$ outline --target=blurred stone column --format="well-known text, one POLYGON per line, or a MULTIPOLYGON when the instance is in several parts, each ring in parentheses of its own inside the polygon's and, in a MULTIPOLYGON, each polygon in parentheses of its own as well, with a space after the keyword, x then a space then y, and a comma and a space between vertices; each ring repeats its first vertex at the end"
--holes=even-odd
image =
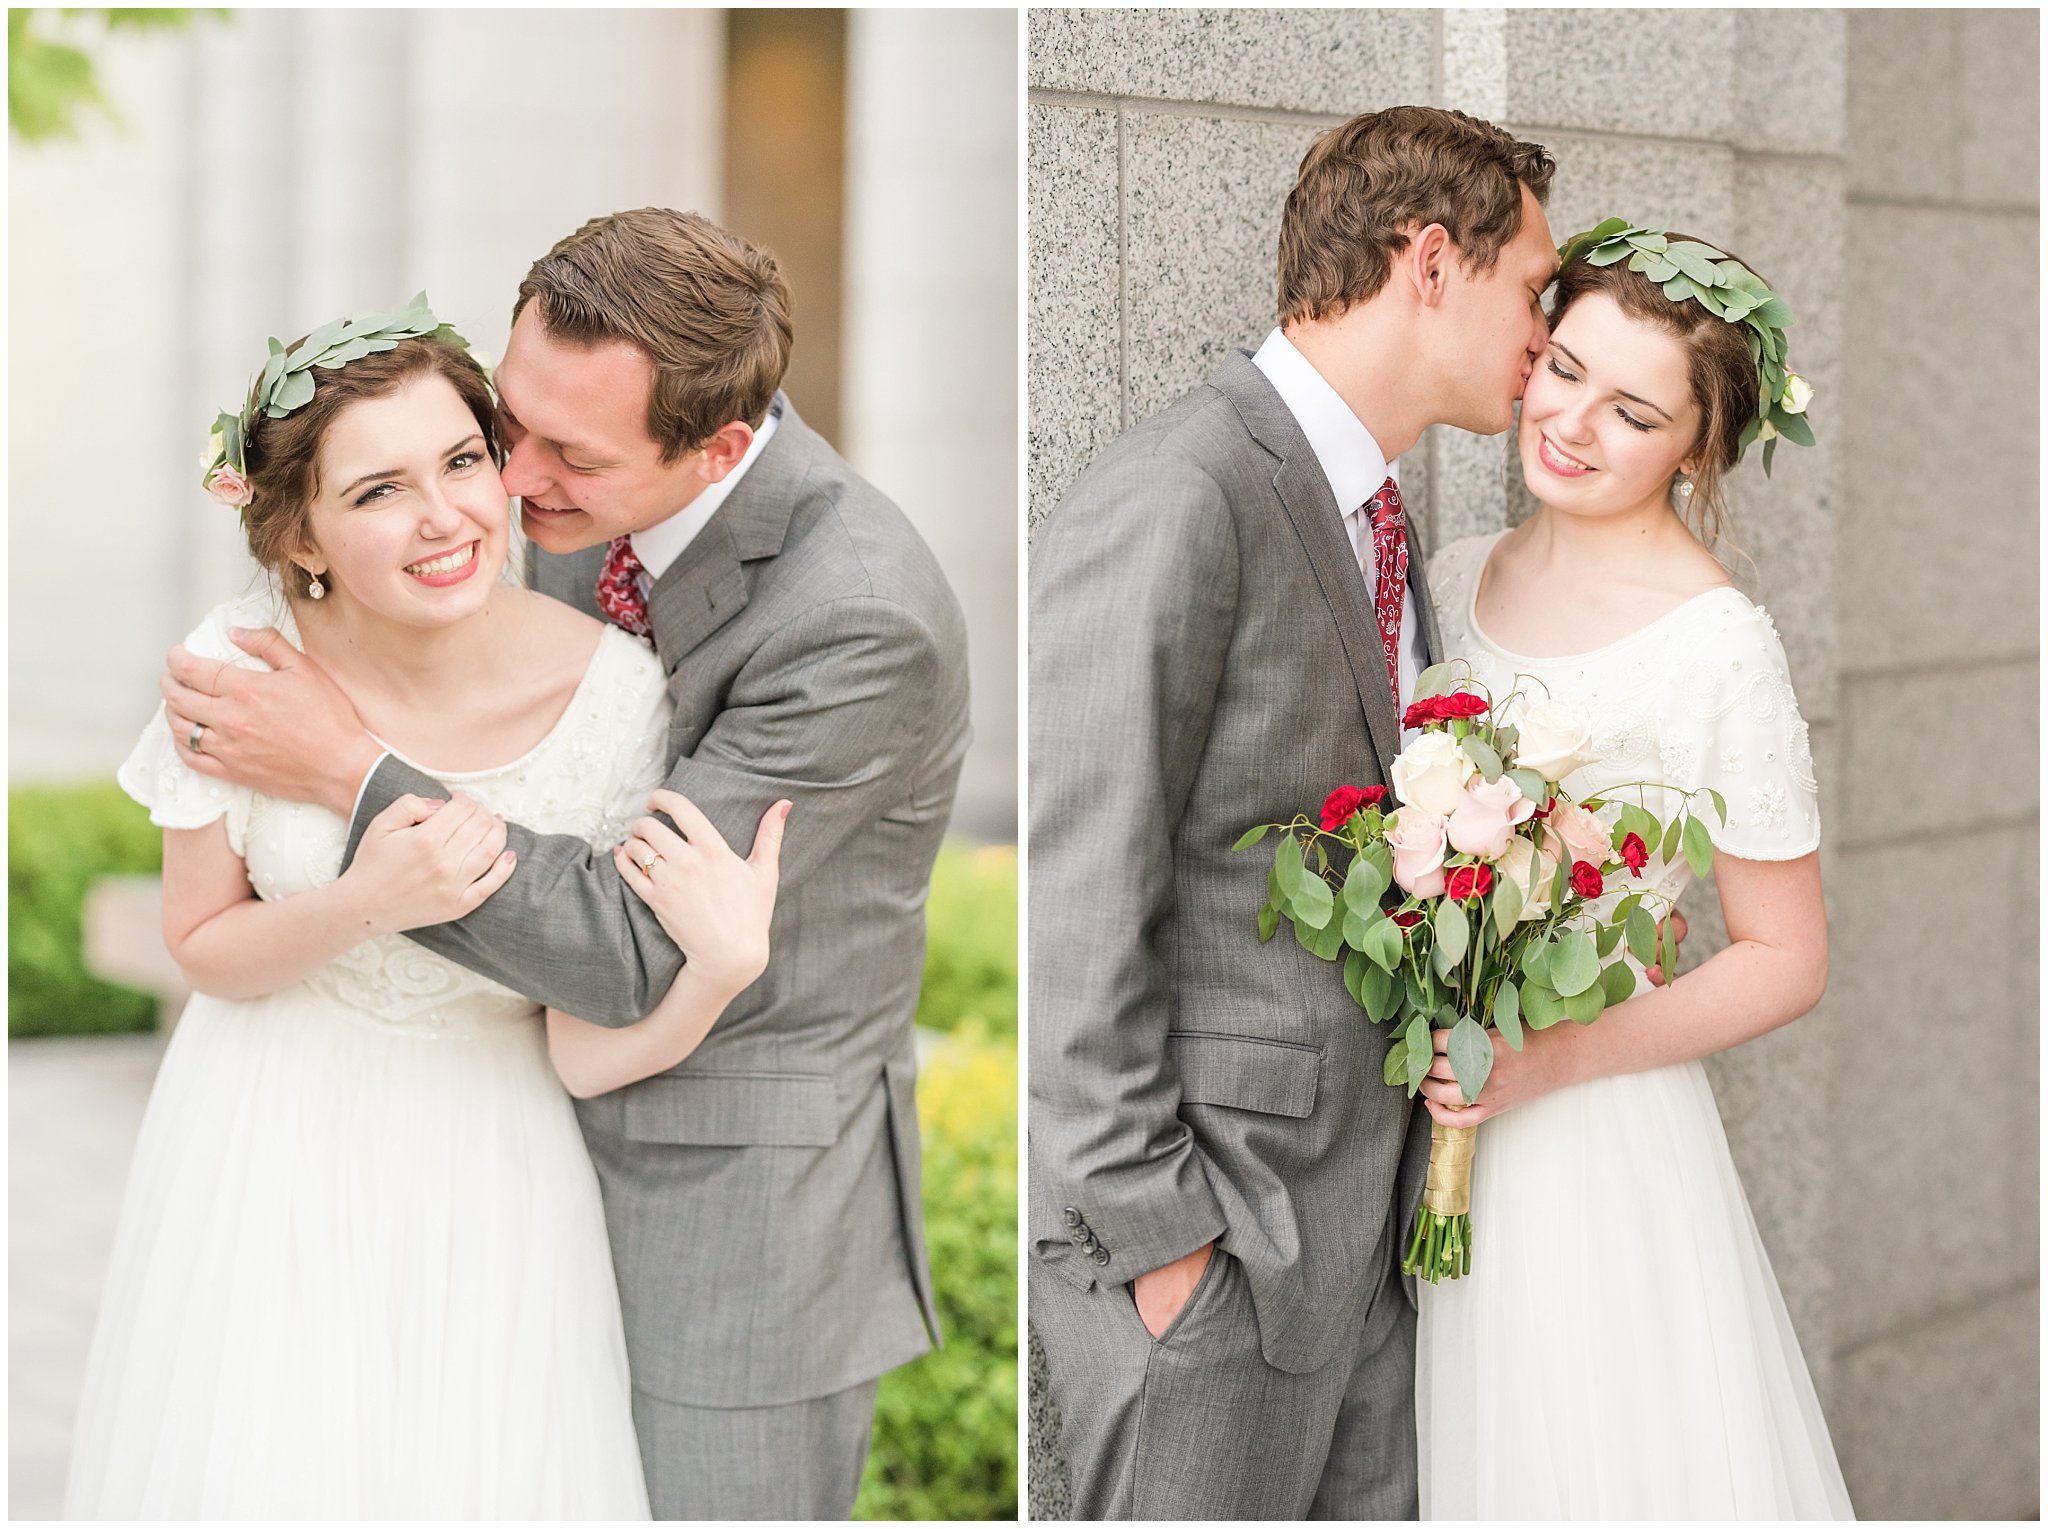
POLYGON ((1846 259, 1841 271, 1846 383, 1836 411, 1845 485, 1835 534, 1840 568, 1841 760, 1832 870, 1836 884, 1832 1131, 1839 1137, 1830 1258, 1844 1271, 1835 1296, 1840 1448, 1852 1491, 1869 1517, 2038 1518, 2039 761, 2033 749, 2039 697, 2039 18, 2035 10, 1849 12, 1846 259))

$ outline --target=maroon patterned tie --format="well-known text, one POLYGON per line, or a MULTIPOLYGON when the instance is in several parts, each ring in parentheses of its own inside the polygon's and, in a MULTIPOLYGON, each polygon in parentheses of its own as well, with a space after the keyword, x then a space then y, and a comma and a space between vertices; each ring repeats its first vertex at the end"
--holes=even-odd
POLYGON ((1397 483, 1390 475, 1372 499, 1363 507, 1372 527, 1375 586, 1373 599, 1397 715, 1401 712, 1398 662, 1408 557, 1403 506, 1397 483))
POLYGON ((598 607, 617 625, 633 635, 648 636, 651 632, 646 601, 640 589, 639 577, 645 570, 632 549, 629 536, 621 536, 611 540, 595 592, 598 607))

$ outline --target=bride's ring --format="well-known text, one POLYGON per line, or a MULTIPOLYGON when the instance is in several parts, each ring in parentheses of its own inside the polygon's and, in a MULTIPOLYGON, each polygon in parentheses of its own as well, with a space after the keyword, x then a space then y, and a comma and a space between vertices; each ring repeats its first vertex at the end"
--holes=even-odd
POLYGON ((653 852, 645 860, 636 862, 637 867, 643 875, 650 878, 654 866, 662 861, 664 857, 658 852, 653 852))
POLYGON ((189 751, 196 754, 202 752, 201 745, 202 736, 206 730, 205 724, 195 722, 187 738, 187 746, 189 751))

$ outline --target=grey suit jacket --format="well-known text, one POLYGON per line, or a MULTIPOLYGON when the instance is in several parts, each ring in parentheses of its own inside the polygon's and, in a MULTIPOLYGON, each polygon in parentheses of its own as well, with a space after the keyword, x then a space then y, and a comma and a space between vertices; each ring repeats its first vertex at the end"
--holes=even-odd
MULTIPOLYGON (((783 420, 758 460, 651 593, 650 618, 673 704, 668 785, 694 801, 742 853, 771 802, 792 799, 768 967, 680 1067, 577 1106, 603 1188, 635 1385, 660 1398, 702 1406, 759 1406, 830 1394, 917 1356, 938 1334, 923 1243, 912 1021, 923 967, 925 897, 969 736, 964 620, 933 556, 898 509, 854 472, 778 395, 783 420)), ((629 1024, 653 1007, 680 966, 680 955, 610 862, 575 839, 512 828, 519 867, 507 885, 465 920, 412 932, 418 942, 538 1000, 602 1024, 629 1024)), ((537 556, 536 586, 592 614, 602 548, 566 557, 537 556)), ((377 768, 352 826, 350 853, 369 819, 401 793, 447 793, 394 758, 377 768)))
MULTIPOLYGON (((1347 996, 1336 969, 1301 949, 1286 930, 1261 947, 1254 920, 1267 895, 1269 848, 1231 852, 1246 827, 1314 811, 1333 786, 1382 782, 1400 735, 1369 594, 1318 461, 1291 414, 1245 352, 1234 353, 1207 383, 1117 440, 1079 479, 1034 545, 1031 570, 1030 1238, 1038 1269, 1079 1284, 1119 1285, 1215 1239, 1245 1267, 1267 1360, 1292 1373, 1320 1367, 1334 1333, 1362 1319, 1426 1169, 1427 1115, 1381 1079, 1389 1040, 1347 996)), ((1412 530, 1410 586, 1433 662, 1440 651, 1412 530)))

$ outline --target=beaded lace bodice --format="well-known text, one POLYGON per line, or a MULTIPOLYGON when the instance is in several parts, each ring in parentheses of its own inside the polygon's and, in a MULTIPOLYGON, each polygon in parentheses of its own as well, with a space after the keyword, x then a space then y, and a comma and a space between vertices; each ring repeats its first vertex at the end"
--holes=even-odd
MULTIPOLYGON (((1521 685, 1536 700, 1548 696, 1573 706, 1592 726, 1596 759, 1561 782, 1579 800, 1629 782, 1654 781, 1692 791, 1711 786, 1725 797, 1729 816, 1725 828, 1704 796, 1695 805, 1719 853, 1755 860, 1794 860, 1819 846, 1820 828, 1814 765, 1779 637, 1768 613, 1731 587, 1708 591, 1613 643, 1584 654, 1544 658, 1517 655, 1494 644, 1477 625, 1474 609, 1478 580, 1502 532, 1463 539, 1444 548, 1429 563, 1429 578, 1447 658, 1469 661, 1474 677, 1499 699, 1521 685)), ((1667 864, 1654 857, 1642 880, 1611 887, 1606 902, 1648 886, 1675 900, 1693 878, 1682 854, 1667 864)), ((1640 803, 1667 822, 1679 806, 1671 792, 1646 791, 1640 803)), ((1639 800, 1632 790, 1615 799, 1639 800)))
MULTIPOLYGON (((543 739, 519 759, 486 771, 448 772, 408 760, 447 786, 535 832, 573 834, 600 851, 618 842, 664 776, 668 705, 662 666, 645 642, 609 626, 563 715, 543 739)), ((323 808, 254 793, 198 774, 181 761, 160 707, 118 777, 130 794, 150 807, 152 821, 164 827, 197 828, 224 816, 231 847, 244 859, 256 895, 270 902, 330 884, 339 876, 349 825, 323 808)), ((540 1011, 533 1001, 428 950, 401 934, 363 941, 303 980, 302 987, 381 1026, 427 1038, 474 1034, 532 1020, 540 1011)), ((219 606, 185 642, 192 652, 257 666, 227 639, 227 627, 276 625, 297 645, 297 631, 261 593, 219 606)))

